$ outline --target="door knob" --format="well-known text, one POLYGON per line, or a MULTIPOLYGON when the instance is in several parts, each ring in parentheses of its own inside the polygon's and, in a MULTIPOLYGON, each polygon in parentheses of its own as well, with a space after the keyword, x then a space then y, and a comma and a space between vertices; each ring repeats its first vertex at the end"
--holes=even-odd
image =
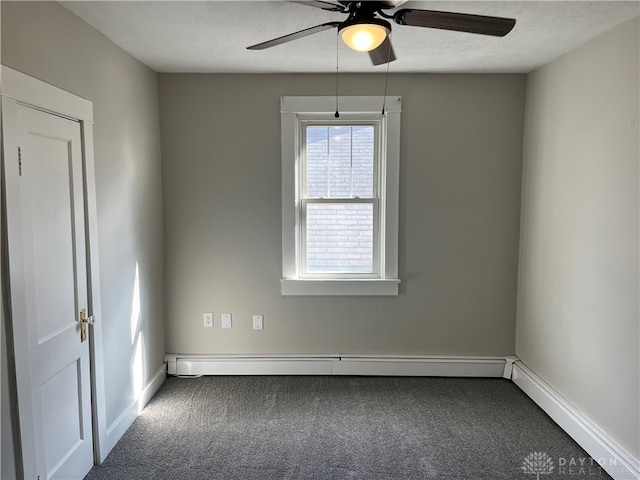
POLYGON ((93 325, 95 322, 95 316, 87 316, 86 309, 82 308, 80 312, 81 339, 81 342, 85 342, 87 339, 87 325, 93 325))

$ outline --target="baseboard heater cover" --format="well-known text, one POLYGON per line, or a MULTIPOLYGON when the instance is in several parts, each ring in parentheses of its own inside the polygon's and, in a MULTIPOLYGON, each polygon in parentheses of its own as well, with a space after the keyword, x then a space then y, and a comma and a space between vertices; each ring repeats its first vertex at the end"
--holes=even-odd
POLYGON ((432 376, 455 377, 498 377, 510 378, 513 357, 464 357, 442 356, 387 356, 342 354, 308 355, 192 355, 169 354, 165 356, 168 374, 182 376, 205 375, 354 375, 387 376, 432 376))

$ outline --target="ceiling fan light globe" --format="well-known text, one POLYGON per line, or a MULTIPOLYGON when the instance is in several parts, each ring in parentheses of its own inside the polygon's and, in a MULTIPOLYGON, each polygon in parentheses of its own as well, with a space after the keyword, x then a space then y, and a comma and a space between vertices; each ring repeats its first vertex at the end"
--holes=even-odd
POLYGON ((383 25, 371 23, 361 23, 344 27, 340 31, 341 36, 346 45, 354 50, 362 52, 367 52, 375 49, 380 46, 387 36, 390 30, 383 25))

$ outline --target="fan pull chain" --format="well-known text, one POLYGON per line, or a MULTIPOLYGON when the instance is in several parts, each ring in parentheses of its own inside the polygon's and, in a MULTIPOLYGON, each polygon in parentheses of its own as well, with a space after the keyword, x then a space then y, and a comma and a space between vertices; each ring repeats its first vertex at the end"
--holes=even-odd
POLYGON ((387 65, 385 79, 384 95, 383 99, 382 114, 384 117, 385 113, 387 91, 389 72, 390 63, 391 45, 391 32, 390 32, 387 39, 388 47, 387 65))
POLYGON ((335 118, 339 118, 340 114, 339 113, 338 103, 339 93, 339 77, 338 73, 339 67, 339 54, 338 56, 339 48, 339 33, 337 30, 336 41, 336 108, 335 115, 334 113, 335 118))

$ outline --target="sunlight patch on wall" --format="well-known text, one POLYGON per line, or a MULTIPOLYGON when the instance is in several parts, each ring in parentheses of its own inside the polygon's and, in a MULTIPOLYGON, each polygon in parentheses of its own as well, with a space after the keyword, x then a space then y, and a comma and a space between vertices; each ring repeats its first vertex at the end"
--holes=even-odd
POLYGON ((134 281, 132 297, 131 318, 131 340, 132 346, 135 342, 136 336, 138 332, 140 324, 141 316, 140 295, 139 272, 139 265, 136 261, 136 265, 134 281))
MULTIPOLYGON (((132 365, 132 384, 134 399, 139 400, 141 399, 145 385, 145 372, 146 368, 145 355, 145 344, 143 335, 139 333, 135 346, 135 347, 132 365)), ((143 407, 142 403, 139 403, 138 407, 139 413, 143 407)))
MULTIPOLYGON (((142 318, 141 305, 139 266, 139 262, 136 262, 135 274, 133 286, 131 313, 131 341, 133 348, 133 355, 131 365, 132 392, 135 401, 139 400, 142 396, 145 385, 146 362, 144 337, 141 330, 141 322, 142 318)), ((139 411, 143 408, 139 403, 139 411)))

